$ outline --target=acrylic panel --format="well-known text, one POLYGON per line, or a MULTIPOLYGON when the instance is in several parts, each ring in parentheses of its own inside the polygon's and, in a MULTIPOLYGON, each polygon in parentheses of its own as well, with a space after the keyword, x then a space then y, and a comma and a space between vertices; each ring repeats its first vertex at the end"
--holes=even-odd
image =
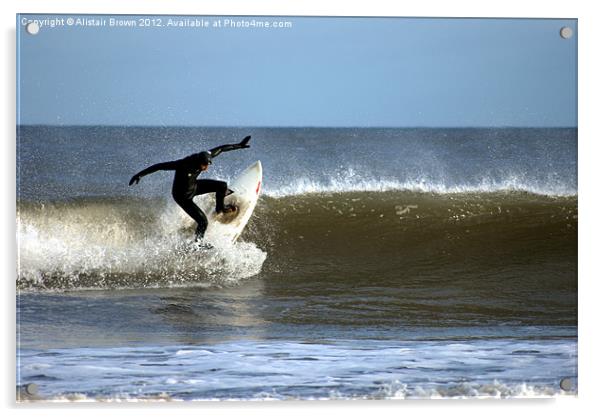
POLYGON ((489 19, 373 17, 46 15, 17 14, 17 400, 22 401, 97 401, 478 398, 551 397, 577 394, 577 21, 573 19, 489 19))

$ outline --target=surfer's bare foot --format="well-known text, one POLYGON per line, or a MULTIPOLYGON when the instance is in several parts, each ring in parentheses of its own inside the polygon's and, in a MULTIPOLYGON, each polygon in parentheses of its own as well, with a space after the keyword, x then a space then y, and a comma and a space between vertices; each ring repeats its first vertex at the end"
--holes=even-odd
POLYGON ((218 213, 222 213, 226 214, 231 213, 237 211, 237 207, 233 205, 227 205, 221 210, 217 210, 218 213))

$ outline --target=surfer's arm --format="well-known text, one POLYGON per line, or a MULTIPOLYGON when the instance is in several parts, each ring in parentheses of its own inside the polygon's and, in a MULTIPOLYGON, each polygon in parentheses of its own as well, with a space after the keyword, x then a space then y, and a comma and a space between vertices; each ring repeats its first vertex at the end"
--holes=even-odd
POLYGON ((249 148, 248 142, 249 142, 252 136, 246 136, 240 143, 236 144, 225 144, 209 150, 211 157, 215 157, 221 153, 239 149, 249 148))
POLYGON ((178 165, 178 161, 170 161, 168 162, 159 163, 148 167, 134 175, 130 180, 129 184, 130 186, 134 184, 139 182, 142 177, 160 170, 173 170, 177 169, 178 165))

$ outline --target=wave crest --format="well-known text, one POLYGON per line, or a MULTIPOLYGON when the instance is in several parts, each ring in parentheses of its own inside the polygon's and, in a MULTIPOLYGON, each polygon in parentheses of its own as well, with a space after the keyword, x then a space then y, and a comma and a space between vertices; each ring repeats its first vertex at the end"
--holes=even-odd
POLYGON ((273 189, 267 184, 265 191, 266 195, 277 198, 307 194, 325 193, 405 191, 444 194, 473 193, 487 193, 509 191, 517 191, 549 196, 576 196, 577 190, 565 183, 552 179, 542 182, 527 180, 518 176, 510 175, 502 179, 495 179, 484 177, 477 181, 460 184, 450 184, 425 177, 417 177, 413 179, 403 180, 392 178, 370 178, 352 168, 348 168, 333 175, 326 180, 318 180, 313 177, 301 177, 286 185, 273 189))

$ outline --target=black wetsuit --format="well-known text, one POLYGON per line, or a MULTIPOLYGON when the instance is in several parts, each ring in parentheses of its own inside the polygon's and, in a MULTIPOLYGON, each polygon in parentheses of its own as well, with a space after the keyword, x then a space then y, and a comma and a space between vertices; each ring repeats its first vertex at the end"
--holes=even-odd
POLYGON ((240 144, 224 145, 212 149, 208 152, 193 154, 179 160, 160 163, 151 166, 134 175, 130 181, 130 185, 138 182, 141 177, 160 170, 175 170, 172 188, 172 195, 177 204, 190 216, 197 222, 196 236, 198 240, 203 237, 208 225, 207 218, 204 212, 193 202, 193 198, 198 195, 216 192, 216 212, 224 211, 224 199, 228 191, 227 182, 209 179, 197 180, 202 171, 199 167, 203 164, 211 164, 211 159, 223 152, 239 149, 248 148, 249 137, 243 140, 240 144))

